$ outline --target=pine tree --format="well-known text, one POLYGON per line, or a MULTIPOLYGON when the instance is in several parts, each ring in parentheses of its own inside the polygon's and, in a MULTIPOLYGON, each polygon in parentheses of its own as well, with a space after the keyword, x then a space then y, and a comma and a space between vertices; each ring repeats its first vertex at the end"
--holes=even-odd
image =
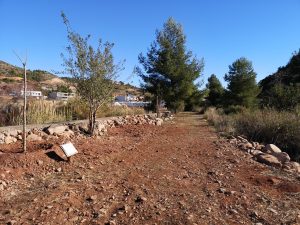
POLYGON ((164 100, 168 108, 175 112, 183 110, 187 100, 194 92, 196 79, 200 76, 204 66, 203 60, 198 60, 193 56, 191 51, 187 51, 186 46, 186 36, 184 35, 182 26, 171 18, 170 17, 164 25, 162 30, 156 32, 156 40, 151 45, 146 57, 141 54, 139 56, 139 63, 143 66, 143 70, 138 67, 136 71, 143 81, 143 87, 149 92, 153 94, 154 98, 159 102, 164 100))
POLYGON ((208 79, 207 88, 209 92, 207 97, 208 103, 211 106, 220 107, 222 103, 223 93, 224 95, 224 89, 221 84, 221 83, 214 73, 208 79))
POLYGON ((257 97, 260 91, 260 90, 256 82, 256 74, 253 69, 252 62, 243 57, 236 60, 233 64, 229 66, 229 71, 227 75, 226 73, 224 78, 228 83, 226 99, 228 105, 233 106, 240 106, 248 108, 256 107, 257 103, 257 97))

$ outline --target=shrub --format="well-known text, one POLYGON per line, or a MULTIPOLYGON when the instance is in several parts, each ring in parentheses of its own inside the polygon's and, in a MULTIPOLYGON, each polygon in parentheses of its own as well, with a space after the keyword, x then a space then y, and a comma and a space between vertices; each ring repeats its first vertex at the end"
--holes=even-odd
POLYGON ((250 141, 256 141, 267 144, 272 143, 276 145, 289 154, 292 159, 296 161, 300 161, 300 114, 295 112, 279 111, 272 109, 257 110, 253 111, 247 110, 243 110, 240 113, 227 115, 223 113, 223 111, 210 108, 204 113, 209 123, 215 126, 216 130, 230 134, 246 136, 250 141))
POLYGON ((223 110, 210 107, 205 112, 204 116, 210 124, 214 126, 218 132, 224 132, 228 134, 232 134, 234 131, 234 122, 232 117, 223 113, 223 110))
POLYGON ((235 132, 241 135, 245 135, 248 139, 265 143, 271 143, 275 144, 283 150, 287 152, 294 160, 299 161, 300 157, 300 116, 295 113, 283 111, 279 112, 275 110, 269 109, 259 110, 252 112, 245 112, 238 114, 234 116, 235 124, 235 132))
POLYGON ((228 105, 228 106, 224 108, 224 112, 227 114, 233 114, 242 113, 242 112, 247 110, 244 106, 234 105, 228 105))
POLYGON ((4 78, 0 81, 2 81, 6 83, 12 83, 16 81, 13 79, 8 78, 4 78))

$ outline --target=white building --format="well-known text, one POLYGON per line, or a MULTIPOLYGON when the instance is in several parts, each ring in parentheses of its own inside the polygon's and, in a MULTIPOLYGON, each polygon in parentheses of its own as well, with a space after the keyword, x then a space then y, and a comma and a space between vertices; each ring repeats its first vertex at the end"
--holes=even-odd
MULTIPOLYGON (((31 97, 33 97, 38 98, 38 99, 43 97, 42 92, 40 91, 26 91, 26 96, 31 97)), ((24 91, 21 91, 21 96, 25 95, 24 94, 24 91)))
POLYGON ((51 92, 48 96, 49 98, 57 100, 62 100, 66 101, 70 99, 71 98, 75 97, 75 93, 71 93, 59 92, 51 92))
POLYGON ((137 101, 137 97, 133 95, 129 94, 125 95, 116 96, 115 99, 116 102, 124 102, 137 101))
POLYGON ((151 103, 149 102, 140 101, 138 97, 130 94, 128 94, 126 95, 116 96, 115 99, 114 105, 116 106, 120 106, 125 105, 129 107, 144 107, 149 105, 151 103))

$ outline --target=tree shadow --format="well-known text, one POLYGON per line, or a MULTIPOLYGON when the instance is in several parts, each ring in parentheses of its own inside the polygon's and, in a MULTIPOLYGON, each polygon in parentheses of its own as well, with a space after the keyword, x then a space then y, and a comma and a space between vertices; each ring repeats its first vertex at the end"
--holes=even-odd
POLYGON ((48 157, 58 162, 65 161, 67 161, 65 159, 60 156, 54 151, 50 151, 46 153, 45 153, 48 157))

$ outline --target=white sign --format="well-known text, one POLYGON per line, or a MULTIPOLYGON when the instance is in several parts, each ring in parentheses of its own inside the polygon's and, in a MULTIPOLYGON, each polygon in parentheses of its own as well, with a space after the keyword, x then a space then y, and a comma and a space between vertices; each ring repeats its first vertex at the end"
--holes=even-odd
POLYGON ((67 157, 73 156, 74 155, 78 153, 78 152, 74 146, 71 142, 64 144, 60 146, 63 151, 67 157))

